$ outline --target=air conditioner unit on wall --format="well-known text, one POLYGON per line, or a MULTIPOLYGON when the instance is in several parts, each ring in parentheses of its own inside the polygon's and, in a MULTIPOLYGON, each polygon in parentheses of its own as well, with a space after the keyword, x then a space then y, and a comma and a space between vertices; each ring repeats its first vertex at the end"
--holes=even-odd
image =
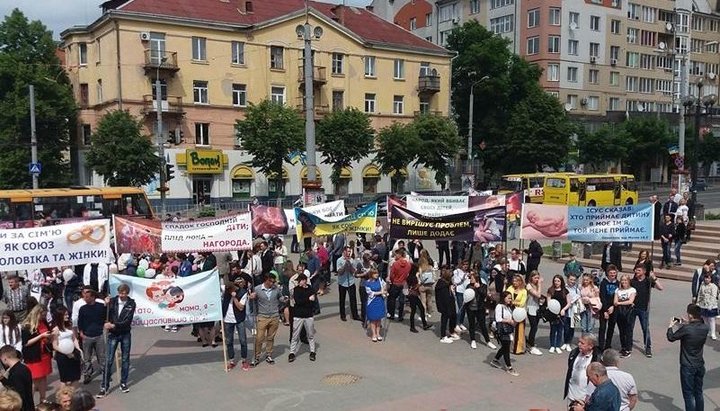
POLYGON ((580 102, 582 106, 586 106, 588 102, 588 99, 586 98, 582 98, 580 102))
POLYGON ((611 67, 612 66, 616 66, 617 64, 617 59, 614 59, 614 58, 610 60, 611 67))
POLYGON ((141 41, 149 41, 150 39, 150 33, 148 32, 142 32, 141 31, 140 36, 141 41))
POLYGON ((595 56, 591 56, 590 59, 590 63, 595 64, 596 62, 596 58, 595 56))
POLYGON ((453 18, 452 21, 453 24, 459 24, 459 18, 453 18))

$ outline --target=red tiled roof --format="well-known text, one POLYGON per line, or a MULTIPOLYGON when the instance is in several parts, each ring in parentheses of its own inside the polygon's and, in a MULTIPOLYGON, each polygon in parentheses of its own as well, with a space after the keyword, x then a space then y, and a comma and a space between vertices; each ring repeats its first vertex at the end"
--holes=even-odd
MULTIPOLYGON (((244 7, 245 0, 174 0, 170 1, 148 0, 131 0, 116 8, 120 11, 199 20, 220 23, 253 26, 304 9, 304 0, 258 0, 252 1, 253 13, 240 13, 239 8, 244 7)), ((344 27, 367 42, 415 49, 434 52, 443 52, 444 49, 384 20, 365 9, 347 6, 344 10, 344 27)), ((336 9, 337 5, 310 1, 310 7, 330 18, 337 18, 336 9)))

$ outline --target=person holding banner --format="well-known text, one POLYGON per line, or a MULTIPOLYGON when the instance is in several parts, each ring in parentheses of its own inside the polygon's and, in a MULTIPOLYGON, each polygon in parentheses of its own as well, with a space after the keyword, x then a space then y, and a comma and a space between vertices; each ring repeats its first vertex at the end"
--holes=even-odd
POLYGON ((265 361, 269 364, 274 364, 275 362, 272 356, 274 340, 279 326, 279 313, 281 304, 287 300, 283 297, 280 289, 276 286, 277 278, 271 273, 264 277, 263 283, 255 287, 249 298, 257 302, 257 332, 254 350, 254 358, 250 365, 253 367, 258 366, 263 348, 265 348, 265 361))
POLYGON ((247 337, 245 325, 246 312, 245 308, 247 304, 249 296, 246 287, 246 280, 242 277, 237 277, 232 284, 227 284, 222 297, 222 307, 223 323, 225 338, 225 348, 229 361, 227 366, 228 370, 236 367, 234 344, 234 336, 236 329, 239 338, 241 351, 242 367, 244 371, 249 371, 249 365, 247 361, 248 355, 247 337))
POLYGON ((288 357, 288 362, 294 362, 297 352, 302 329, 305 329, 310 350, 309 361, 316 361, 316 348, 314 336, 315 332, 313 312, 314 310, 314 303, 317 298, 315 291, 307 284, 307 276, 301 273, 297 277, 298 285, 292 289, 292 297, 294 301, 293 316, 293 329, 290 347, 290 353, 288 357))
POLYGON ((133 299, 129 297, 130 287, 126 284, 120 284, 117 289, 117 296, 111 298, 106 296, 105 302, 107 306, 107 313, 108 317, 103 327, 107 332, 107 352, 101 389, 98 397, 104 396, 108 392, 112 374, 113 363, 118 345, 120 346, 121 356, 121 372, 120 385, 122 393, 128 393, 129 389, 127 384, 128 380, 130 365, 131 333, 131 327, 136 308, 136 303, 133 299))

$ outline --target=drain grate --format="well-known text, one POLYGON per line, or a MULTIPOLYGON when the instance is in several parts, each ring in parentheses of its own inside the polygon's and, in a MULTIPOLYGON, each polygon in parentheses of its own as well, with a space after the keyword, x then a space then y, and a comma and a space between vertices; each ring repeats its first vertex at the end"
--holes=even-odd
POLYGON ((346 373, 334 373, 325 376, 322 380, 322 382, 328 385, 338 386, 349 385, 353 384, 359 381, 362 377, 357 375, 346 373))

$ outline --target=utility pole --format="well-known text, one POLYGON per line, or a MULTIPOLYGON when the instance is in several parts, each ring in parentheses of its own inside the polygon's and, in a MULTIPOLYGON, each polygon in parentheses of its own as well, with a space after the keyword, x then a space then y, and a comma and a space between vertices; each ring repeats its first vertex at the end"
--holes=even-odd
MULTIPOLYGON (((35 102, 34 85, 30 84, 29 87, 30 109, 31 141, 31 164, 38 164, 37 141, 36 125, 35 108, 35 102)), ((31 173, 32 177, 32 183, 33 189, 39 189, 39 175, 36 173, 31 173)))
POLYGON ((156 70, 155 89, 155 93, 157 120, 156 140, 158 145, 158 152, 161 160, 160 163, 160 186, 157 191, 160 191, 161 205, 161 219, 166 217, 166 194, 169 189, 167 186, 166 165, 164 142, 162 136, 162 99, 161 84, 159 74, 160 66, 165 62, 165 56, 160 56, 156 70))
POLYGON ((311 41, 311 26, 306 19, 304 26, 304 51, 303 55, 304 71, 304 88, 305 94, 304 98, 305 110, 306 153, 307 181, 309 185, 314 185, 316 181, 316 163, 315 140, 314 105, 313 74, 313 65, 311 41))

